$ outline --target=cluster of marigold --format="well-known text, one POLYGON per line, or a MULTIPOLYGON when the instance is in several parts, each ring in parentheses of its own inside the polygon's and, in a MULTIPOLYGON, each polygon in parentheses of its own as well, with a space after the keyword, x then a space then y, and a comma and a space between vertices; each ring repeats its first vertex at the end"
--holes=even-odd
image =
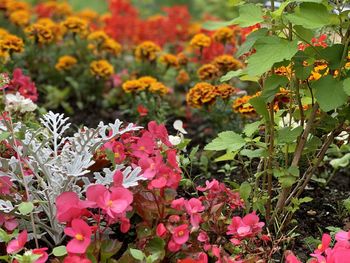
MULTIPOLYGON (((43 46, 54 44, 61 44, 70 37, 74 39, 78 37, 88 41, 88 47, 97 59, 91 62, 90 67, 91 74, 100 78, 109 78, 114 72, 113 65, 109 63, 108 58, 119 55, 122 50, 121 45, 116 41, 110 37, 103 31, 95 29, 103 25, 103 16, 99 16, 96 12, 88 9, 74 13, 69 5, 65 2, 48 1, 41 3, 34 7, 23 1, 11 0, 3 0, 0 4, 0 9, 4 14, 5 18, 17 27, 22 29, 26 37, 24 40, 20 37, 10 33, 6 29, 0 28, 0 57, 4 63, 14 54, 23 52, 25 48, 25 41, 27 46, 33 44, 43 46)), ((65 71, 70 70, 79 62, 76 56, 68 54, 59 58, 55 67, 59 71, 65 71)))

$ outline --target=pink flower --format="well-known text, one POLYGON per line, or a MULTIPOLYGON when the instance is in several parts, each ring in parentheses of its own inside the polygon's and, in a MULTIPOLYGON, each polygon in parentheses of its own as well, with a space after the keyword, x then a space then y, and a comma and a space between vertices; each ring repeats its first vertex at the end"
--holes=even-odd
POLYGON ((124 217, 123 216, 120 220, 120 229, 122 233, 127 233, 129 230, 131 226, 130 221, 128 218, 124 217))
POLYGON ((341 242, 348 242, 350 239, 350 231, 347 232, 342 230, 340 231, 337 233, 336 233, 335 237, 336 241, 341 242))
POLYGON ((181 245, 176 243, 172 240, 171 239, 168 243, 168 247, 169 251, 174 252, 176 252, 180 250, 181 249, 181 245))
POLYGON ((4 214, 0 213, 0 226, 4 225, 5 228, 9 231, 13 231, 18 225, 18 223, 15 217, 11 215, 7 214, 4 214))
POLYGON ((327 250, 325 249, 328 249, 331 242, 331 236, 328 234, 323 234, 322 239, 321 245, 320 243, 317 248, 314 252, 316 254, 321 254, 327 250))
POLYGON ((158 224, 158 225, 156 229, 156 232, 157 236, 162 238, 165 237, 165 236, 167 232, 167 230, 163 223, 162 223, 158 224))
POLYGON ((243 219, 237 216, 238 217, 233 217, 232 221, 228 228, 227 234, 239 238, 251 237, 262 231, 262 227, 264 226, 264 222, 259 222, 259 217, 254 213, 256 212, 253 212, 243 217, 243 219))
POLYGON ((22 71, 20 68, 16 68, 13 72, 13 78, 7 86, 6 88, 15 92, 17 91, 23 96, 26 98, 31 99, 34 103, 38 98, 38 94, 37 89, 35 85, 28 76, 23 75, 22 71))
POLYGON ((13 183, 11 182, 10 177, 6 176, 0 176, 0 194, 7 195, 5 194, 10 194, 10 188, 11 188, 13 183))
POLYGON ((95 204, 95 206, 100 208, 108 214, 112 219, 123 213, 127 210, 133 201, 133 197, 132 193, 128 190, 122 187, 112 187, 110 192, 106 187, 102 185, 91 185, 87 190, 87 199, 95 204))
POLYGON ((199 241, 204 243, 208 243, 209 241, 209 237, 206 232, 202 231, 201 231, 198 236, 197 239, 199 241))
POLYGON ((42 256, 34 262, 37 263, 44 263, 48 260, 48 256, 49 257, 47 252, 45 252, 49 249, 45 247, 46 248, 42 248, 34 249, 32 250, 33 254, 40 255, 42 256))
POLYGON ((204 211, 205 207, 202 205, 201 201, 195 198, 191 198, 190 200, 185 202, 185 207, 187 212, 190 216, 190 221, 192 226, 196 228, 198 227, 202 219, 199 213, 203 211, 204 211))
POLYGON ((77 256, 79 255, 69 255, 65 257, 63 263, 91 263, 91 261, 84 256, 86 255, 77 256))
POLYGON ((210 182, 207 179, 206 183, 206 187, 197 187, 197 190, 204 192, 204 191, 211 190, 215 192, 218 191, 220 191, 219 182, 215 179, 210 182))
POLYGON ((81 216, 85 211, 85 207, 89 206, 84 201, 84 203, 79 199, 77 194, 73 192, 65 192, 58 196, 56 200, 57 214, 57 218, 59 222, 69 222, 74 219, 77 218, 81 217, 81 216))
POLYGON ((81 254, 85 253, 91 241, 91 236, 92 232, 90 226, 84 221, 80 219, 73 219, 72 222, 72 226, 70 227, 66 227, 64 230, 65 234, 69 236, 75 238, 68 242, 67 247, 67 251, 70 253, 74 253, 81 254))
POLYGON ((27 231, 25 230, 18 235, 17 239, 15 239, 9 242, 6 249, 7 253, 12 254, 14 254, 18 252, 23 249, 25 244, 27 241, 27 236, 28 238, 27 231))
POLYGON ((173 200, 171 204, 171 208, 172 208, 179 211, 183 210, 185 204, 185 200, 182 196, 181 198, 173 200))
POLYGON ((122 171, 119 170, 115 172, 113 176, 113 186, 116 187, 121 187, 123 183, 124 177, 122 171))
POLYGON ((171 147, 172 147, 172 145, 169 140, 169 136, 166 127, 163 125, 156 125, 158 124, 154 121, 152 121, 148 123, 148 128, 149 132, 157 139, 160 139, 166 146, 171 147))
POLYGON ((187 224, 183 224, 173 229, 172 240, 177 244, 181 245, 186 243, 189 238, 189 233, 188 226, 187 224))
POLYGON ((144 157, 139 159, 138 164, 141 168, 143 172, 143 176, 148 179, 152 179, 156 174, 159 168, 162 163, 162 158, 160 155, 156 155, 158 156, 152 158, 150 157, 144 157))
POLYGON ((288 251, 284 254, 286 254, 286 259, 285 263, 301 263, 301 261, 290 251, 288 251))
POLYGON ((328 251, 327 252, 327 261, 323 261, 325 262, 330 263, 338 263, 347 262, 350 257, 350 249, 349 247, 339 246, 336 245, 334 248, 328 251))

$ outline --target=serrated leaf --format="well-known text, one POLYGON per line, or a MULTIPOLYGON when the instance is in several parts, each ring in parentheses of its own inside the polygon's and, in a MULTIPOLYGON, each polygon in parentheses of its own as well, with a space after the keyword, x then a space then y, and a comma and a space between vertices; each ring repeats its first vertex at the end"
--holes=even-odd
POLYGON ((246 53, 250 51, 257 40, 267 35, 268 30, 266 29, 268 28, 261 28, 261 29, 251 32, 247 37, 245 41, 239 48, 236 53, 236 56, 239 57, 246 53))
POLYGON ((54 256, 59 257, 61 257, 67 254, 66 246, 62 246, 64 245, 53 248, 52 252, 54 256))
POLYGON ((257 158, 264 157, 268 154, 267 153, 265 149, 258 149, 254 150, 244 149, 240 152, 241 155, 246 156, 251 159, 253 158, 257 158))
POLYGON ((247 137, 251 137, 253 134, 259 130, 259 126, 261 125, 261 121, 257 121, 255 122, 246 124, 244 128, 243 132, 247 137))
POLYGON ((264 21, 263 17, 263 13, 261 7, 255 4, 244 4, 239 7, 239 16, 236 18, 232 20, 232 24, 237 24, 241 26, 242 27, 246 27, 251 26, 264 21))
POLYGON ((273 65, 278 62, 281 62, 285 60, 289 60, 296 54, 298 50, 297 45, 297 40, 290 41, 280 38, 276 36, 270 36, 258 39, 254 46, 256 50, 256 53, 250 56, 248 60, 248 65, 246 70, 248 75, 259 76, 266 72, 270 70, 273 65))
POLYGON ((279 91, 280 87, 282 87, 286 85, 289 81, 287 77, 278 75, 271 75, 269 76, 268 76, 264 83, 264 87, 262 92, 261 97, 266 102, 271 102, 274 98, 276 93, 279 91))
POLYGON ((235 77, 239 77, 242 76, 242 71, 243 73, 242 69, 239 69, 235 71, 230 71, 228 72, 220 78, 220 81, 223 82, 228 81, 235 77))
POLYGON ((273 12, 272 11, 272 15, 273 17, 277 17, 281 16, 285 8, 291 3, 296 2, 298 3, 303 2, 307 2, 322 3, 323 0, 287 0, 283 2, 278 9, 273 12))
POLYGON ((343 83, 329 75, 324 77, 323 77, 313 83, 311 86, 315 93, 315 97, 319 104, 321 109, 326 112, 333 110, 343 105, 347 101, 348 97, 343 88, 343 83))
POLYGON ((227 153, 219 157, 218 157, 214 160, 215 162, 226 161, 233 160, 237 153, 238 152, 227 152, 227 153))
POLYGON ((243 182, 240 186, 239 191, 240 197, 244 199, 244 200, 248 200, 249 197, 252 189, 251 185, 247 182, 243 182))
POLYGON ((268 120, 269 118, 269 114, 267 109, 267 105, 265 101, 260 97, 255 97, 251 99, 250 98, 249 102, 255 109, 258 114, 262 116, 265 120, 268 120))
POLYGON ((300 126, 299 126, 295 128, 290 127, 286 127, 282 128, 277 131, 277 140, 278 144, 281 144, 286 143, 286 144, 295 142, 296 140, 303 130, 304 129, 300 126))
POLYGON ((23 203, 19 204, 18 208, 19 212, 23 215, 27 215, 33 211, 34 207, 33 203, 31 202, 21 202, 23 203))
POLYGON ((333 20, 334 15, 330 14, 330 13, 325 5, 316 3, 301 3, 294 13, 285 15, 291 23, 302 26, 309 29, 316 29, 321 28, 325 26, 333 24, 334 18, 333 20))
POLYGON ((246 141, 238 134, 232 131, 226 131, 218 134, 218 137, 213 140, 213 141, 206 145, 204 149, 206 150, 217 151, 225 150, 230 151, 236 151, 242 148, 246 143, 246 141))

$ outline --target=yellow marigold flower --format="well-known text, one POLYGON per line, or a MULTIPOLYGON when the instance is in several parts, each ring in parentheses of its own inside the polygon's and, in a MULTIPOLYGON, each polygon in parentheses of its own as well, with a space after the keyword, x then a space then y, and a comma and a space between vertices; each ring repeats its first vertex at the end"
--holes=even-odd
POLYGON ((219 29, 214 33, 213 37, 216 42, 219 42, 224 44, 232 41, 234 36, 234 32, 231 28, 227 27, 224 27, 219 29))
POLYGON ((59 71, 68 70, 72 68, 73 66, 77 64, 77 59, 74 57, 67 55, 60 57, 57 63, 56 62, 55 68, 59 71))
POLYGON ((154 78, 149 76, 145 76, 141 77, 137 80, 139 81, 145 85, 145 88, 149 88, 152 84, 157 82, 157 79, 154 78))
POLYGON ((284 88, 280 88, 279 92, 275 94, 274 100, 273 101, 275 110, 277 110, 290 102, 291 91, 284 88))
POLYGON ((135 92, 142 91, 146 89, 146 84, 139 80, 130 80, 123 83, 122 88, 125 91, 123 92, 130 93, 135 92))
POLYGON ((164 54, 160 57, 160 61, 168 67, 176 67, 180 64, 178 64, 178 60, 177 56, 173 55, 174 54, 170 54, 166 53, 168 54, 164 54))
POLYGON ((316 61, 314 68, 311 73, 311 74, 308 79, 309 81, 316 80, 320 79, 323 75, 324 76, 328 75, 329 71, 329 69, 327 63, 324 61, 318 61, 317 63, 316 61))
POLYGON ((161 50, 161 49, 158 45, 151 41, 144 41, 136 47, 135 52, 135 57, 140 60, 145 60, 152 61, 156 60, 158 54, 161 50))
POLYGON ((346 70, 350 69, 350 62, 346 62, 345 67, 344 65, 345 69, 348 69, 346 70))
POLYGON ((211 44, 211 38, 206 35, 202 33, 198 33, 200 34, 196 34, 192 39, 191 38, 190 45, 195 48, 198 48, 203 49, 201 48, 209 47, 211 44))
POLYGON ((101 43, 107 40, 109 37, 105 32, 101 30, 96 30, 98 31, 94 31, 89 34, 87 38, 90 41, 101 43))
POLYGON ((14 24, 20 27, 23 27, 28 25, 30 21, 31 16, 29 12, 26 10, 17 10, 19 11, 12 12, 9 16, 9 20, 14 24))
POLYGON ((82 36, 86 35, 88 31, 88 25, 87 21, 81 18, 74 16, 68 16, 62 23, 62 24, 68 32, 75 33, 73 34, 78 34, 82 36))
POLYGON ((2 28, 0 28, 0 39, 4 39, 6 36, 10 34, 6 29, 2 28))
POLYGON ((6 10, 8 15, 9 15, 14 12, 21 10, 30 11, 30 5, 27 3, 23 1, 7 1, 6 6, 6 10))
POLYGON ((72 10, 71 6, 66 2, 49 1, 42 3, 44 6, 44 7, 50 10, 52 10, 52 13, 54 17, 59 17, 59 18, 71 15, 73 13, 72 10))
POLYGON ((116 41, 110 38, 107 38, 103 43, 101 47, 101 50, 105 51, 112 54, 116 56, 120 54, 122 50, 122 46, 116 41))
POLYGON ((177 53, 177 58, 178 64, 182 66, 187 65, 188 61, 188 60, 187 56, 183 53, 182 52, 178 54, 177 53))
POLYGON ((234 112, 239 113, 248 117, 251 117, 256 115, 256 112, 254 108, 249 102, 249 100, 256 96, 251 96, 247 95, 236 99, 233 103, 232 107, 234 112))
POLYGON ((218 67, 221 72, 221 73, 225 73, 231 70, 236 70, 242 68, 243 65, 242 64, 240 61, 229 55, 223 55, 216 57, 214 60, 214 64, 218 67))
POLYGON ((210 80, 215 78, 219 75, 219 71, 218 67, 212 64, 204 64, 204 65, 200 67, 197 71, 197 73, 198 77, 202 80, 210 80))
POLYGON ((275 69, 274 68, 274 73, 281 76, 285 76, 290 79, 292 76, 292 68, 290 64, 287 66, 282 66, 275 69))
POLYGON ((152 83, 149 88, 149 91, 153 93, 160 93, 161 95, 165 95, 165 94, 169 93, 170 89, 163 84, 164 83, 158 82, 154 82, 156 83, 152 83))
POLYGON ((188 35, 190 36, 194 36, 196 34, 200 33, 201 29, 201 24, 199 23, 191 23, 187 29, 188 35))
POLYGON ((187 84, 190 80, 190 78, 188 74, 185 70, 181 69, 183 70, 180 70, 176 78, 177 83, 181 85, 187 84))
POLYGON ((48 18, 42 18, 38 20, 37 23, 38 24, 45 26, 50 29, 53 35, 55 41, 61 40, 66 30, 61 24, 55 23, 52 19, 48 18))
POLYGON ((25 31, 29 38, 33 39, 36 42, 42 44, 46 44, 52 42, 54 39, 54 37, 50 28, 41 24, 35 23, 26 28, 25 31))
POLYGON ((10 34, 9 34, 4 37, 4 38, 0 40, 0 49, 4 52, 6 51, 10 53, 18 53, 22 52, 24 48, 24 44, 22 39, 14 35, 10 34))
POLYGON ((111 76, 114 72, 114 67, 106 60, 99 60, 91 62, 90 67, 90 71, 92 75, 103 78, 107 78, 111 76))
POLYGON ((218 95, 223 99, 227 99, 237 92, 238 90, 238 89, 228 84, 227 84, 223 83, 225 84, 221 84, 217 86, 216 85, 216 89, 217 95, 218 95))
POLYGON ((90 22, 96 20, 98 17, 98 13, 91 9, 87 8, 85 9, 84 9, 76 13, 77 16, 84 19, 85 20, 89 21, 90 22))
POLYGON ((216 90, 216 88, 212 85, 208 83, 204 82, 199 82, 201 83, 197 83, 194 87, 189 90, 186 96, 186 100, 188 105, 195 108, 200 108, 202 105, 207 104, 212 104, 215 100, 217 95, 216 90))

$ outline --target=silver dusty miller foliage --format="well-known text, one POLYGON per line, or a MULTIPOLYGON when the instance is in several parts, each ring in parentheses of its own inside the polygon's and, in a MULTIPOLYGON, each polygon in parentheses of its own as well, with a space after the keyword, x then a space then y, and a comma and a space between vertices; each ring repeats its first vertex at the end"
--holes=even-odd
MULTIPOLYGON (((71 137, 65 137, 64 133, 70 128, 70 124, 63 114, 54 113, 50 111, 40 119, 41 124, 41 128, 37 129, 31 129, 20 123, 15 123, 12 128, 16 131, 20 130, 24 132, 24 139, 20 141, 16 150, 20 155, 25 165, 33 172, 34 176, 25 176, 25 179, 21 176, 19 162, 14 156, 10 159, 0 158, 0 175, 5 174, 9 176, 20 185, 24 185, 23 180, 26 180, 30 193, 32 202, 38 202, 41 204, 34 211, 35 216, 38 212, 44 212, 48 222, 43 222, 41 218, 36 218, 37 222, 42 222, 38 227, 49 234, 56 246, 62 241, 63 233, 63 227, 57 222, 56 217, 55 199, 62 193, 68 191, 74 191, 80 196, 91 183, 84 175, 90 172, 88 168, 94 163, 93 156, 97 149, 110 140, 130 131, 136 131, 142 128, 132 124, 122 127, 122 122, 118 120, 112 123, 106 125, 102 122, 94 129, 85 127, 81 129, 71 137), (82 179, 85 185, 81 187, 76 183, 82 179)), ((102 173, 94 173, 94 178, 98 184, 109 185, 113 180, 113 174, 118 170, 122 170, 124 178, 123 185, 126 188, 137 185, 139 180, 146 180, 141 174, 141 169, 138 167, 134 169, 129 166, 119 165, 114 170, 108 169, 104 169, 102 173)), ((10 202, 0 201, 0 211, 10 212, 15 209, 10 202)), ((8 132, 9 128, 8 124, 0 123, 0 132, 8 132)), ((10 141, 15 139, 10 136, 8 140, 10 141)), ((17 145, 10 145, 15 148, 17 145)))

